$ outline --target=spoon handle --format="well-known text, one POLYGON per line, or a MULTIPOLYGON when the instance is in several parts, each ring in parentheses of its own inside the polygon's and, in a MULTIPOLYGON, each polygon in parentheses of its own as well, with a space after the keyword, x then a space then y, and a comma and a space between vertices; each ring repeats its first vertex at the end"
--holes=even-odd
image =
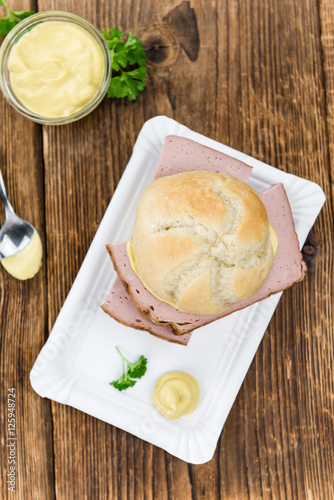
POLYGON ((6 217, 11 213, 14 213, 13 207, 12 206, 8 198, 8 197, 4 183, 1 171, 1 168, 0 171, 0 197, 5 209, 6 217))

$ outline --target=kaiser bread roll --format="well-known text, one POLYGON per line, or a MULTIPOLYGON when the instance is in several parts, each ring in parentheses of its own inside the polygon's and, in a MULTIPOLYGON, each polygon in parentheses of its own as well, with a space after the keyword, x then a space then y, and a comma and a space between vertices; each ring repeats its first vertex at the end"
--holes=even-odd
POLYGON ((266 281, 273 262, 274 254, 271 242, 267 212, 259 196, 247 183, 230 176, 209 171, 183 172, 182 173, 160 178, 152 182, 143 193, 138 204, 133 234, 131 253, 131 261, 133 268, 145 286, 159 299, 169 303, 182 312, 197 314, 213 314, 225 311, 235 302, 251 297, 266 281))

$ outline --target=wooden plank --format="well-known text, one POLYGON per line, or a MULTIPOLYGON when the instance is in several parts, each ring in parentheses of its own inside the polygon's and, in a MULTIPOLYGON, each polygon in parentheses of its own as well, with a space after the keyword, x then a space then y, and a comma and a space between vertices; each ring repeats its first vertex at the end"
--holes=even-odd
POLYGON ((333 249, 332 205, 328 151, 328 137, 333 142, 333 137, 326 133, 326 113, 324 93, 317 2, 282 1, 278 2, 266 1, 222 2, 217 24, 221 27, 219 41, 220 53, 218 74, 222 75, 218 88, 218 101, 225 104, 219 110, 217 120, 219 137, 230 145, 279 168, 319 183, 325 190, 328 200, 309 237, 305 250, 309 271, 304 282, 285 292, 227 421, 220 445, 221 469, 221 498, 333 498, 333 378, 331 374, 334 341, 332 328, 333 320, 331 304, 333 249), (224 123, 228 109, 228 128, 224 123))
MULTIPOLYGON (((54 484, 52 437, 51 402, 39 397, 30 386, 29 373, 36 358, 47 337, 47 304, 46 259, 45 254, 42 268, 33 279, 22 282, 12 278, 0 265, 0 310, 1 356, 0 372, 1 386, 0 411, 1 456, 0 493, 1 498, 55 499, 54 484), (7 416, 7 390, 12 387, 16 390, 16 423, 15 458, 15 493, 8 491, 9 458, 7 416)), ((41 131, 39 126, 22 117, 9 105, 1 94, 0 99, 1 116, 0 125, 0 163, 9 197, 16 212, 35 226, 41 236, 45 252, 44 191, 43 165, 41 131)), ((23 0, 11 2, 11 8, 19 10, 36 8, 35 3, 23 0)), ((4 222, 3 210, 0 209, 0 223, 4 222)))
POLYGON ((321 43, 324 67, 324 88, 326 99, 326 120, 328 141, 332 183, 332 200, 334 195, 334 185, 333 181, 334 169, 334 91, 334 3, 330 0, 320 0, 319 5, 321 29, 321 43))

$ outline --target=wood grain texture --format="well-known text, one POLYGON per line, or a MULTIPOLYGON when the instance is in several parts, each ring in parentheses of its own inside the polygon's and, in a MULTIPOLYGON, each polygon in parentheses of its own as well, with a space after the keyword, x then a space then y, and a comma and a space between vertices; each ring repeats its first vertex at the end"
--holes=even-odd
MULTIPOLYGON (((32 280, 21 282, 12 278, 0 265, 0 388, 1 469, 0 480, 0 498, 55 499, 52 443, 52 422, 50 401, 40 398, 32 389, 29 380, 29 373, 36 358, 47 337, 47 301, 46 258, 44 254, 42 269, 32 280), (15 388, 16 396, 16 438, 15 462, 16 472, 16 493, 8 491, 7 476, 9 472, 8 455, 7 399, 8 391, 11 387, 15 388)), ((9 197, 16 212, 35 226, 41 236, 45 250, 44 191, 44 177, 42 155, 42 140, 40 128, 14 111, 1 95, 0 102, 1 117, 0 124, 0 163, 9 197)), ((12 8, 19 10, 37 8, 33 2, 24 1, 11 2, 12 8)), ((1 206, 0 215, 0 224, 4 223, 4 213, 1 206)))
MULTIPOLYGON (((38 227, 45 242, 47 257, 41 272, 30 283, 18 283, 0 270, 1 379, 1 442, 3 451, 6 432, 6 387, 16 383, 18 395, 18 422, 20 445, 17 498, 31 499, 130 500, 204 500, 291 499, 334 500, 334 434, 333 229, 334 87, 334 10, 332 0, 243 0, 141 1, 123 0, 80 2, 76 0, 38 0, 38 10, 66 10, 82 15, 100 28, 116 26, 142 37, 149 60, 148 89, 133 103, 107 99, 88 117, 67 126, 42 128, 23 119, 2 102, 2 162, 10 196, 16 209, 38 227), (170 116, 193 129, 286 171, 319 183, 326 193, 327 201, 304 247, 304 256, 309 268, 306 280, 284 293, 227 420, 213 459, 205 465, 190 465, 131 435, 74 409, 54 402, 50 414, 50 403, 34 394, 28 380, 29 370, 68 293, 129 158, 135 141, 144 121, 158 114, 170 116), (25 199, 34 191, 36 196, 31 205, 25 199)), ((0 477, 3 492, 6 470, 0 477)))
POLYGON ((331 373, 333 354, 333 311, 331 307, 333 267, 333 234, 331 184, 326 125, 326 112, 317 6, 316 2, 303 3, 282 1, 278 4, 274 2, 227 2, 219 17, 226 22, 227 30, 221 30, 219 45, 225 48, 226 59, 221 61, 221 73, 228 64, 228 72, 218 92, 225 100, 222 116, 216 122, 221 126, 227 107, 229 119, 228 137, 224 128, 222 140, 243 151, 288 172, 316 181, 324 188, 328 201, 313 229, 306 247, 309 272, 304 282, 285 292, 250 370, 223 432, 221 454, 226 461, 232 444, 227 436, 236 436, 237 458, 243 457, 241 470, 223 478, 222 498, 333 498, 333 377, 331 373), (242 426, 242 433, 236 432, 242 426))
POLYGON ((326 99, 326 112, 327 128, 328 146, 330 162, 330 174, 332 183, 332 202, 334 195, 334 184, 333 180, 334 176, 334 96, 334 4, 329 0, 321 0, 319 6, 321 33, 321 44, 323 59, 324 81, 324 87, 326 99))

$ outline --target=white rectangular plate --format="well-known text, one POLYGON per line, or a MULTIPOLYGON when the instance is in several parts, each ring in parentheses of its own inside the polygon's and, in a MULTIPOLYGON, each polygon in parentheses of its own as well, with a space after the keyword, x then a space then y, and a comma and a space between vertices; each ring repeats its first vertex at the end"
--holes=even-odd
POLYGON ((239 159, 253 167, 250 183, 259 193, 274 183, 283 183, 289 197, 299 241, 302 246, 325 200, 322 189, 312 182, 290 175, 188 129, 170 118, 158 116, 145 123, 137 139, 132 155, 79 272, 49 337, 38 357, 30 374, 31 383, 35 391, 40 395, 71 406, 127 431, 163 449, 185 461, 196 464, 207 462, 212 458, 225 421, 281 295, 276 294, 243 310, 196 330, 187 347, 166 342, 147 333, 121 325, 100 309, 115 276, 112 263, 104 245, 128 240, 131 236, 137 202, 143 189, 151 182, 166 135, 183 136, 239 159), (153 405, 152 394, 155 383, 163 373, 176 370, 186 371, 193 375, 200 385, 201 395, 198 407, 191 415, 170 421, 161 416, 153 405), (142 354, 148 358, 147 374, 133 387, 121 393, 108 384, 121 375, 122 366, 116 345, 128 359, 134 361, 142 354))

